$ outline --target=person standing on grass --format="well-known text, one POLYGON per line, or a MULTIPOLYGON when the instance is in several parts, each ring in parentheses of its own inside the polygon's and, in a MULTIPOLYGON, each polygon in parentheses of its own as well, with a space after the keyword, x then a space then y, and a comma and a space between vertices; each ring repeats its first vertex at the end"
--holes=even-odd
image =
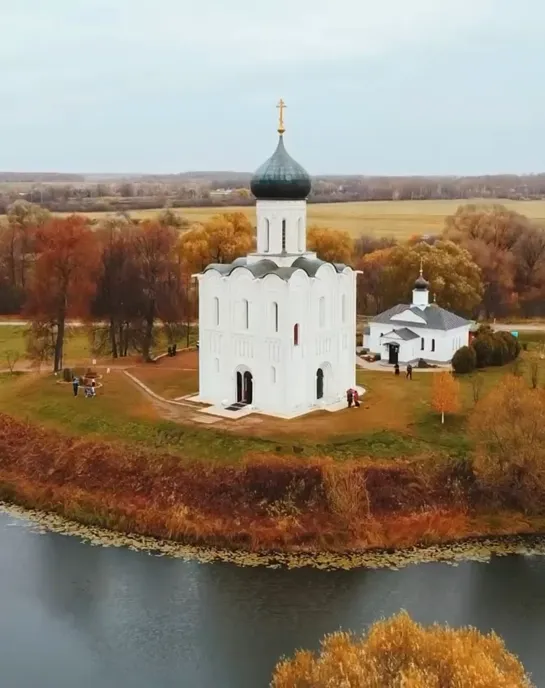
POLYGON ((77 397, 78 396, 79 386, 79 378, 76 376, 74 377, 73 378, 72 384, 73 388, 73 393, 74 397, 77 397))
POLYGON ((407 365, 406 374, 406 378, 410 380, 412 380, 412 365, 410 364, 407 365))
POLYGON ((349 408, 352 406, 353 396, 353 391, 352 389, 348 389, 346 394, 347 398, 347 404, 349 408))
POLYGON ((360 408, 359 395, 357 390, 353 390, 353 399, 355 407, 360 408))

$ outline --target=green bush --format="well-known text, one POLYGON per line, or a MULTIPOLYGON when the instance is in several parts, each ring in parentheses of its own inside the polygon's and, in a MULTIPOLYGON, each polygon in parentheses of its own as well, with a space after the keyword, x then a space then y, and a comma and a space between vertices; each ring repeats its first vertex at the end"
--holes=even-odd
POLYGON ((492 361, 494 348, 494 342, 492 337, 488 335, 476 336, 471 345, 475 352, 476 356, 476 364, 477 368, 483 368, 492 365, 492 361))
POLYGON ((476 358, 477 368, 482 368, 490 366, 502 366, 513 361, 519 356, 521 348, 520 344, 517 339, 511 334, 507 332, 494 332, 487 326, 482 326, 478 331, 471 345, 476 354, 476 358))
POLYGON ((477 356, 474 348, 469 346, 463 346, 456 351, 452 359, 452 366, 455 373, 460 374, 468 374, 473 372, 477 365, 477 356))
POLYGON ((498 332, 495 336, 500 340, 502 340, 507 348, 508 352, 508 360, 511 361, 515 360, 519 355, 521 350, 521 346, 518 338, 514 337, 511 333, 507 332, 498 332))

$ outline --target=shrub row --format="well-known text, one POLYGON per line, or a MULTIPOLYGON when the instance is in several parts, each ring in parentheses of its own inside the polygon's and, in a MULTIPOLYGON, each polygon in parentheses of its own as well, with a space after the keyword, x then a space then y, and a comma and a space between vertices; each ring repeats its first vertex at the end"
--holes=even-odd
POLYGON ((495 332, 488 326, 481 326, 469 346, 463 346, 455 352, 452 361, 453 370, 459 374, 466 374, 471 373, 477 368, 483 368, 491 366, 502 366, 515 360, 520 355, 520 345, 516 337, 508 332, 495 332))

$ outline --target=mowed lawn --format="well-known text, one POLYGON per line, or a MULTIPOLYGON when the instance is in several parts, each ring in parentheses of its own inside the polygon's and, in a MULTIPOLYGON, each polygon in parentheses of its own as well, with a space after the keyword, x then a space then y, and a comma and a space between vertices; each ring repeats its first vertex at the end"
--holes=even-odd
MULTIPOLYGON (((514 201, 499 199, 471 199, 465 200, 454 200, 394 201, 379 201, 344 203, 316 204, 308 204, 308 223, 347 231, 354 237, 364 234, 379 236, 391 236, 401 240, 415 234, 431 234, 441 232, 445 218, 455 212, 459 205, 466 203, 502 204, 535 220, 545 220, 545 200, 529 201, 514 201)), ((186 208, 176 209, 175 212, 191 222, 203 222, 217 213, 239 211, 247 215, 255 223, 255 207, 251 206, 244 207, 186 208)), ((130 211, 133 216, 143 219, 154 217, 159 210, 130 211)), ((91 217, 100 219, 111 213, 88 213, 91 217)))
MULTIPOLYGON (((27 327, 16 325, 2 325, 0 328, 0 369, 6 367, 7 356, 15 352, 20 361, 26 357, 26 337, 27 327)), ((68 360, 87 361, 92 358, 92 353, 89 338, 83 328, 73 328, 69 337, 67 338, 65 346, 65 358, 68 360)))
MULTIPOLYGON (((100 357, 93 349, 88 332, 84 327, 68 328, 68 335, 65 341, 64 360, 67 365, 81 364, 90 365, 95 358, 114 363, 110 357, 100 357)), ((19 325, 0 325, 0 370, 8 367, 8 356, 13 358, 13 353, 17 354, 20 364, 26 357, 26 337, 27 327, 19 325)), ((154 353, 159 354, 165 352, 168 345, 166 336, 159 328, 154 353)), ((135 351, 130 351, 131 359, 118 359, 114 362, 119 365, 131 365, 138 356, 135 351)), ((195 328, 191 328, 189 340, 190 345, 194 345, 198 335, 195 328)), ((186 346, 186 336, 185 332, 178 343, 178 348, 186 346)), ((46 369, 48 364, 44 363, 42 368, 46 369)))

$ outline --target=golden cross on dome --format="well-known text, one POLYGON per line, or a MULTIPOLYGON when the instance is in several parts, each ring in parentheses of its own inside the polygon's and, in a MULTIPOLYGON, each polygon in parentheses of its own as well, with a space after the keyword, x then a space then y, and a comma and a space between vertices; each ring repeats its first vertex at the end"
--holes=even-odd
POLYGON ((421 256, 420 263, 420 277, 424 276, 423 275, 423 260, 421 256))
POLYGON ((279 110, 279 121, 278 132, 281 136, 285 131, 284 122, 284 109, 287 107, 284 102, 281 98, 277 106, 279 110))

